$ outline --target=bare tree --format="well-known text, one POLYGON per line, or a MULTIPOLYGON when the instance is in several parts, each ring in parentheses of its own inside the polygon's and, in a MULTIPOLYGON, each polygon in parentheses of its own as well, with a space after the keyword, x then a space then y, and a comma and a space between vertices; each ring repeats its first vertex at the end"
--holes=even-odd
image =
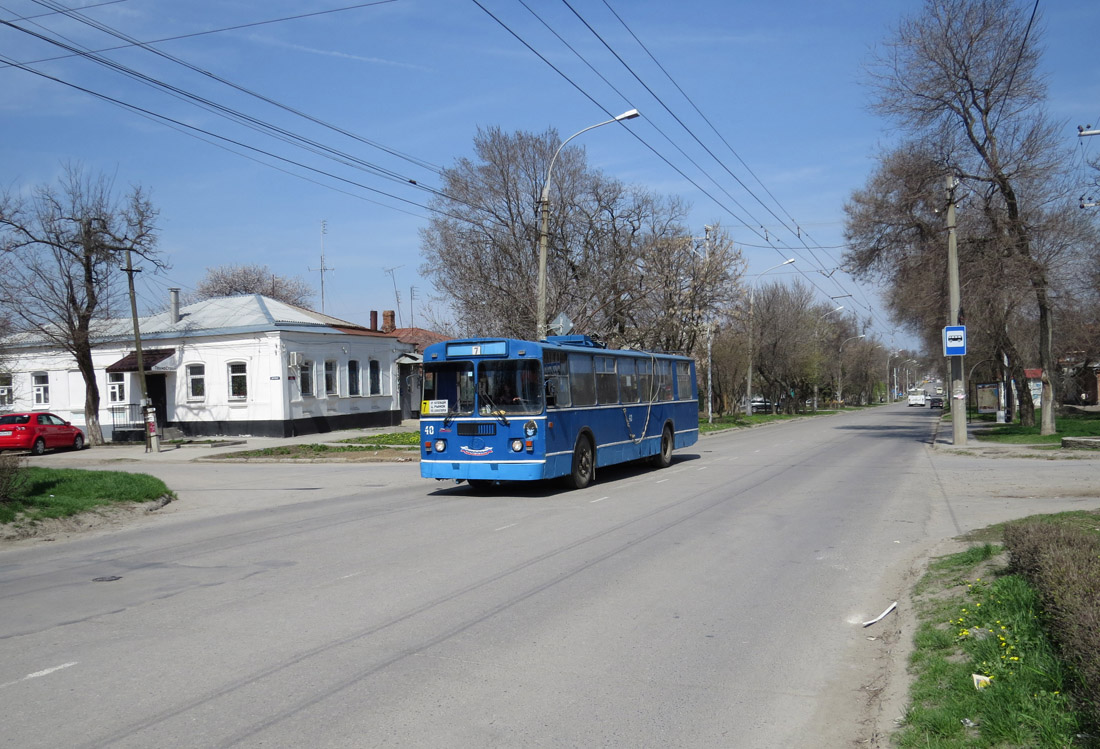
MULTIPOLYGON (((566 148, 555 163, 552 188, 547 294, 549 318, 564 311, 579 330, 602 338, 609 343, 687 351, 693 348, 703 326, 733 295, 744 264, 727 235, 716 230, 708 243, 691 236, 681 222, 687 211, 682 204, 623 184, 587 167, 582 149, 566 148)), ((525 338, 534 335, 538 262, 538 201, 550 160, 561 142, 556 132, 507 134, 496 128, 479 131, 474 143, 477 160, 462 159, 444 173, 444 191, 432 204, 439 213, 422 233, 423 273, 451 303, 455 318, 467 334, 502 334, 525 338)))
POLYGON ((312 301, 314 294, 313 288, 301 278, 275 275, 266 265, 256 264, 240 264, 207 268, 204 276, 198 283, 192 299, 198 301, 215 297, 260 294, 297 306, 308 307, 312 301))
POLYGON ((68 165, 57 186, 45 185, 35 187, 26 199, 9 192, 0 196, 0 288, 5 306, 17 326, 33 332, 73 355, 85 385, 85 414, 88 440, 92 444, 104 443, 99 420, 100 396, 92 360, 96 320, 113 298, 125 292, 126 284, 117 282, 124 255, 130 251, 159 269, 166 267, 157 251, 157 212, 141 187, 134 187, 124 198, 115 197, 112 181, 102 176, 88 177, 79 166, 68 165))
POLYGON ((1051 210, 1060 203, 1058 178, 1065 160, 1056 145, 1055 129, 1042 108, 1046 90, 1039 74, 1039 29, 1034 16, 1011 0, 926 0, 921 13, 903 20, 871 68, 877 110, 894 120, 939 159, 944 174, 958 175, 963 192, 979 197, 986 224, 984 237, 1008 264, 1020 268, 1034 301, 1038 328, 1038 353, 1044 376, 1042 433, 1054 433, 1054 375, 1057 363, 1054 357, 1051 257, 1045 254, 1036 236, 1051 210))

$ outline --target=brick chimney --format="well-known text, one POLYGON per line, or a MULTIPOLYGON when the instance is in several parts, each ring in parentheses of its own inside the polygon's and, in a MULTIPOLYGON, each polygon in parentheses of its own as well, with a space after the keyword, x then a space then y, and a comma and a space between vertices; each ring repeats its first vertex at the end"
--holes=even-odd
POLYGON ((370 330, 378 330, 378 314, 376 310, 371 310, 370 315, 370 330))
POLYGON ((392 310, 385 310, 383 313, 383 323, 381 332, 385 333, 389 333, 396 329, 395 320, 395 312, 392 310))

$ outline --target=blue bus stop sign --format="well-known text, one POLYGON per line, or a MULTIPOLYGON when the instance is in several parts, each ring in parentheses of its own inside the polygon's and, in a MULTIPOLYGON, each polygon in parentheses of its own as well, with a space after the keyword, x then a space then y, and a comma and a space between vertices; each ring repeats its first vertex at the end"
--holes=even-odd
POLYGON ((948 357, 953 356, 966 356, 966 331, 965 326, 948 326, 943 329, 943 342, 944 356, 948 357))

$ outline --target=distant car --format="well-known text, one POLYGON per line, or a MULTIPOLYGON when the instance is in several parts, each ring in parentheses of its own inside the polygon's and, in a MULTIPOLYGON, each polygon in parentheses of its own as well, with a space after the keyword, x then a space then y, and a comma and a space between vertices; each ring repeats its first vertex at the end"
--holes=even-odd
POLYGON ((0 450, 11 450, 15 449, 28 450, 35 455, 42 455, 47 449, 66 448, 80 451, 84 446, 85 439, 81 430, 54 414, 46 412, 28 412, 26 413, 11 413, 0 416, 0 450))
POLYGON ((920 392, 913 392, 909 393, 908 398, 907 405, 911 407, 916 406, 922 407, 926 405, 926 394, 922 391, 920 392))
POLYGON ((930 408, 944 408, 944 401, 943 397, 939 396, 932 396, 929 400, 929 404, 930 408))
POLYGON ((757 413, 770 413, 773 405, 771 401, 761 397, 755 397, 752 399, 751 408, 752 412, 757 413))

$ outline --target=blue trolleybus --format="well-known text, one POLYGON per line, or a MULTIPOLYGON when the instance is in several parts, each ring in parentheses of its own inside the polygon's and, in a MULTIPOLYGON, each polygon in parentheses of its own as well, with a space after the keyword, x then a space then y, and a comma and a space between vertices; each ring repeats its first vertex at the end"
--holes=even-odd
POLYGON ((563 477, 572 488, 584 488, 594 479, 595 468, 645 458, 659 468, 670 464, 673 449, 695 444, 698 437, 698 408, 694 362, 688 357, 628 350, 609 350, 585 336, 552 336, 541 342, 485 338, 446 341, 429 346, 424 353, 424 382, 421 409, 421 475, 426 478, 464 480, 474 487, 486 487, 497 481, 525 481, 563 477))

